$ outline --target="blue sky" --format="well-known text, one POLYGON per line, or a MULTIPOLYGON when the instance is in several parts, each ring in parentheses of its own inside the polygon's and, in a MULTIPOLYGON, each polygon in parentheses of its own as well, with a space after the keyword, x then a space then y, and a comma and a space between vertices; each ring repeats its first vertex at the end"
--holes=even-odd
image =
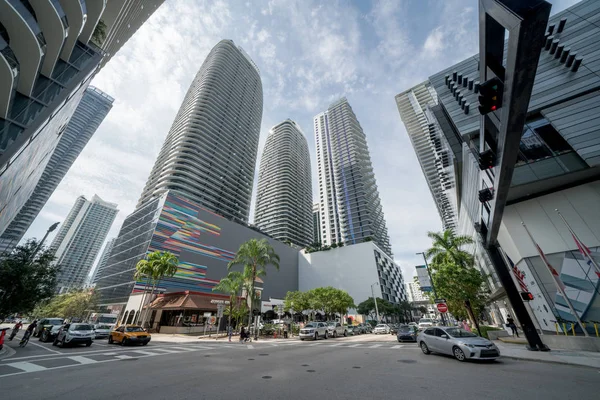
MULTIPOLYGON (((441 222, 395 104, 394 95, 426 80, 430 75, 478 52, 477 0, 313 1, 205 1, 167 0, 164 4, 93 80, 93 84, 116 99, 114 107, 30 228, 25 237, 42 237, 48 226, 65 218, 78 195, 89 197, 97 194, 106 201, 119 203, 120 212, 108 237, 116 236, 126 215, 132 212, 158 153, 188 87, 211 48, 221 39, 231 39, 244 48, 259 67, 263 84, 264 102, 259 158, 269 129, 286 118, 296 120, 303 129, 309 144, 314 175, 316 160, 311 119, 342 95, 347 97, 366 134, 395 258, 409 280, 422 259, 414 254, 428 247, 427 231, 441 231, 441 222)), ((573 4, 573 0, 553 0, 553 14, 573 4)))

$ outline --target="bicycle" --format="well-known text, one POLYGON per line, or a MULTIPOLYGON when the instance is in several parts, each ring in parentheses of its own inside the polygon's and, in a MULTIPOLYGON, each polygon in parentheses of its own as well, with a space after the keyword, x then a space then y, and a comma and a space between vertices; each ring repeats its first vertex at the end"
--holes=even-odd
POLYGON ((20 346, 22 348, 26 346, 28 342, 31 335, 31 331, 27 330, 28 331, 25 331, 24 335, 19 344, 19 348, 20 346))

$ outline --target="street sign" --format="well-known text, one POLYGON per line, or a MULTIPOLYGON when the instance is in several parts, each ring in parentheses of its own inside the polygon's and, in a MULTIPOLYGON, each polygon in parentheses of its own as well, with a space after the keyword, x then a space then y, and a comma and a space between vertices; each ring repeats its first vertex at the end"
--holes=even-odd
POLYGON ((434 301, 436 304, 445 303, 447 302, 446 299, 441 298, 439 299, 435 299, 434 301))
POLYGON ((438 303, 437 306, 438 311, 441 313, 446 313, 448 310, 447 304, 445 303, 438 303))
POLYGON ((219 317, 219 318, 223 316, 224 308, 225 308, 224 304, 218 304, 217 307, 217 317, 219 317))

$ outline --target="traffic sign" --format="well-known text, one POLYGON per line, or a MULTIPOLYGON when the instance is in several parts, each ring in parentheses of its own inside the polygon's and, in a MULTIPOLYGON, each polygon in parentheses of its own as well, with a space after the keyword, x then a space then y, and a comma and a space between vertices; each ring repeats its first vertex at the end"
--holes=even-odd
POLYGON ((217 307, 217 317, 219 317, 219 318, 223 316, 224 308, 224 304, 218 304, 217 307))
POLYGON ((435 299, 434 302, 437 304, 442 303, 446 303, 446 299, 440 298, 439 299, 435 299))
POLYGON ((437 306, 438 311, 441 313, 446 313, 448 310, 447 304, 445 303, 438 303, 437 306))

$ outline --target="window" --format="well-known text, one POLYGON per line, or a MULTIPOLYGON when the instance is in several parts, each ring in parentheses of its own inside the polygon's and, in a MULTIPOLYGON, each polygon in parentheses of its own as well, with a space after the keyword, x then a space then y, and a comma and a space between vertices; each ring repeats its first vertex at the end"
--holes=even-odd
POLYGON ((435 332, 435 329, 433 328, 429 328, 424 331, 424 334, 433 336, 435 332))

